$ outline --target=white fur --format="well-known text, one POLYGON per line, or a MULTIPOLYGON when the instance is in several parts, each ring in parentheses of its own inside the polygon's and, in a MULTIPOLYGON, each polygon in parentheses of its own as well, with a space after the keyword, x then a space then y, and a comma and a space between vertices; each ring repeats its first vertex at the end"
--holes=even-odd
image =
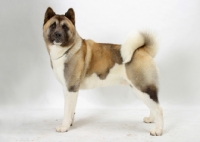
POLYGON ((73 92, 64 91, 64 96, 65 100, 64 105, 64 117, 61 125, 60 125, 56 127, 56 131, 60 132, 64 132, 68 131, 68 130, 72 124, 74 120, 74 114, 77 100, 78 94, 78 92, 75 93, 73 92))
POLYGON ((156 43, 154 39, 153 35, 147 32, 131 32, 133 33, 129 34, 125 41, 122 45, 121 49, 120 50, 123 61, 123 63, 126 63, 130 61, 135 50, 140 47, 144 45, 146 45, 143 47, 144 49, 150 56, 155 57, 155 56, 157 52, 157 48, 156 43))
MULTIPOLYGON (((95 74, 94 74, 89 77, 85 78, 80 87, 80 89, 92 89, 92 88, 108 86, 113 85, 120 84, 126 80, 127 84, 132 84, 133 92, 145 103, 150 110, 150 117, 146 117, 144 118, 144 122, 149 123, 154 121, 155 118, 155 128, 150 131, 151 135, 161 135, 163 131, 163 116, 161 107, 155 102, 151 99, 150 98, 148 94, 144 93, 139 90, 133 85, 130 80, 128 80, 126 75, 125 66, 124 64, 121 65, 115 64, 113 68, 110 71, 106 78, 107 79, 102 80, 95 74)), ((65 109, 64 118, 61 126, 56 127, 57 132, 64 132, 68 130, 73 122, 74 118, 74 112, 78 93, 71 93, 66 90, 64 91, 65 101, 65 109)))
POLYGON ((63 88, 64 96, 65 100, 64 105, 64 116, 62 124, 56 127, 56 131, 60 132, 64 132, 68 130, 73 122, 74 118, 74 113, 76 105, 78 93, 68 92, 67 88, 67 84, 65 80, 64 73, 64 62, 68 59, 67 55, 65 55, 60 58, 56 60, 52 60, 53 68, 53 70, 58 81, 62 84, 63 88))
MULTIPOLYGON (((67 47, 63 47, 59 46, 63 43, 56 43, 54 40, 54 45, 50 45, 49 47, 50 51, 50 54, 51 60, 56 60, 63 56, 67 50, 68 51, 71 47, 72 49, 72 50, 70 54, 71 55, 72 55, 81 48, 82 41, 79 35, 77 34, 79 33, 76 33, 76 37, 75 42, 77 44, 73 44, 67 47)), ((71 34, 69 31, 68 34, 71 34)))
POLYGON ((150 116, 144 118, 144 122, 149 123, 154 121, 155 118, 155 128, 150 131, 150 134, 154 136, 158 136, 162 135, 164 122, 163 120, 163 116, 162 109, 159 104, 154 101, 150 98, 148 94, 144 93, 139 90, 134 86, 132 86, 134 94, 136 94, 147 106, 150 110, 150 116))
POLYGON ((144 39, 142 35, 138 32, 134 32, 130 34, 129 34, 125 41, 122 45, 121 49, 120 50, 123 61, 123 63, 126 63, 130 61, 132 57, 134 51, 138 48, 144 44, 144 39))
MULTIPOLYGON (((125 82, 125 84, 130 84, 133 86, 133 90, 136 95, 149 107, 151 114, 150 112, 150 117, 148 117, 144 118, 144 121, 149 123, 154 121, 154 118, 156 123, 154 129, 150 131, 151 135, 161 135, 163 130, 163 119, 162 110, 160 106, 150 98, 148 94, 142 92, 135 87, 127 77, 126 74, 125 64, 119 65, 120 64, 115 64, 113 68, 111 68, 109 73, 104 80, 100 79, 96 74, 92 74, 91 76, 84 78, 84 79, 80 86, 80 89, 90 89, 98 87, 108 86, 112 85, 121 84, 125 82)), ((64 116, 62 124, 60 126, 56 127, 56 131, 60 132, 64 132, 68 130, 73 122, 74 118, 74 113, 76 105, 78 93, 68 92, 67 86, 67 82, 65 81, 64 72, 64 63, 70 59, 73 54, 77 52, 80 48, 82 43, 80 38, 81 37, 77 36, 75 44, 70 47, 66 48, 61 47, 57 45, 50 46, 50 55, 53 66, 53 70, 56 76, 56 77, 63 86, 64 94, 65 97, 64 116), (64 54, 69 48, 71 48, 69 56, 68 54, 64 54)), ((129 37, 123 45, 121 51, 122 57, 124 62, 128 62, 131 58, 134 51, 139 47, 144 44, 144 40, 143 36, 139 33, 129 36, 129 37)), ((89 56, 89 54, 87 58, 86 56, 86 67, 88 66, 87 63, 89 56)))
POLYGON ((63 54, 64 53, 59 51, 61 51, 59 47, 55 46, 56 47, 50 48, 50 53, 53 52, 55 53, 50 54, 50 55, 52 59, 52 56, 57 58, 58 55, 60 58, 56 60, 52 60, 53 70, 56 77, 58 81, 62 84, 63 88, 64 96, 65 100, 64 105, 64 116, 62 124, 56 127, 56 131, 60 132, 64 132, 68 130, 69 129, 71 124, 73 120, 73 111, 75 108, 76 101, 77 95, 78 94, 71 93, 67 91, 66 82, 64 76, 64 63, 67 59, 67 57, 66 55, 62 56, 63 54), (61 56, 63 57, 60 57, 61 56), (73 100, 75 101, 72 101, 73 100))
POLYGON ((54 73, 58 81, 64 86, 66 86, 64 75, 64 63, 67 59, 67 57, 64 53, 69 49, 67 48, 63 48, 58 45, 51 45, 53 46, 49 46, 50 52, 50 57, 52 62, 53 68, 54 73))
POLYGON ((56 41, 52 42, 55 44, 53 45, 57 45, 59 46, 63 43, 57 43, 56 41))
POLYGON ((125 76, 126 81, 130 84, 132 85, 132 89, 135 95, 137 95, 137 97, 141 99, 150 110, 150 116, 148 117, 144 117, 143 121, 146 123, 150 123, 155 121, 155 128, 150 131, 150 134, 154 136, 158 136, 162 135, 163 131, 164 122, 163 118, 163 114, 161 106, 159 104, 152 100, 148 94, 144 93, 137 89, 133 83, 132 84, 130 80, 129 80, 127 76, 125 76))
POLYGON ((103 80, 99 78, 96 74, 92 74, 92 75, 86 78, 85 78, 80 87, 80 89, 90 89, 100 87, 115 85, 120 84, 124 84, 125 68, 125 66, 123 65, 115 64, 113 68, 109 71, 109 73, 106 78, 106 79, 103 80))
POLYGON ((81 47, 82 42, 80 38, 77 33, 76 43, 77 44, 66 47, 62 47, 58 45, 53 45, 49 46, 50 52, 50 56, 52 63, 53 67, 53 71, 54 71, 56 77, 63 86, 64 87, 66 87, 66 84, 64 76, 64 63, 68 61, 74 53, 78 51, 81 47), (64 53, 70 49, 71 48, 72 48, 69 55, 64 53))
POLYGON ((144 117, 143 121, 146 123, 150 123, 154 122, 155 119, 152 111, 150 111, 150 113, 149 117, 144 117))
POLYGON ((49 45, 50 52, 50 56, 52 60, 56 60, 64 55, 64 54, 69 48, 64 47, 66 48, 64 48, 59 45, 51 45, 50 47, 49 45))
POLYGON ((68 130, 73 122, 74 118, 74 113, 76 105, 78 93, 68 92, 67 86, 67 82, 65 81, 64 72, 64 63, 70 59, 73 54, 77 52, 80 48, 82 43, 80 37, 78 36, 77 35, 76 44, 69 47, 64 47, 66 48, 61 47, 58 45, 53 45, 49 47, 50 51, 50 55, 53 67, 53 70, 56 77, 58 81, 62 84, 63 88, 64 96, 65 100, 64 105, 64 116, 62 124, 56 127, 56 131, 60 132, 64 132, 68 130), (64 53, 69 49, 72 48, 69 55, 64 53))

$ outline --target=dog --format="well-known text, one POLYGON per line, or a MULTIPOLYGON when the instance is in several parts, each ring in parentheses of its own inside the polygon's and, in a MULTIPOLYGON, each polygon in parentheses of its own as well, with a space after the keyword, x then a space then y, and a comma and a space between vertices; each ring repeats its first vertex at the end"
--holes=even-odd
POLYGON ((74 120, 75 109, 79 90, 119 84, 129 85, 132 89, 134 94, 136 94, 147 106, 150 110, 150 116, 143 119, 144 123, 151 123, 155 121, 155 128, 150 131, 150 134, 154 136, 160 136, 163 132, 163 113, 157 96, 158 90, 158 73, 156 65, 153 59, 156 54, 156 43, 152 35, 146 32, 135 32, 129 35, 125 42, 121 45, 116 44, 98 43, 92 40, 86 40, 81 37, 76 30, 75 25, 75 11, 71 8, 63 15, 59 15, 54 12, 52 8, 48 7, 45 13, 43 28, 43 37, 50 57, 51 65, 57 79, 63 86, 65 102, 64 109, 64 118, 62 124, 56 128, 56 132, 64 132, 68 131, 74 120))

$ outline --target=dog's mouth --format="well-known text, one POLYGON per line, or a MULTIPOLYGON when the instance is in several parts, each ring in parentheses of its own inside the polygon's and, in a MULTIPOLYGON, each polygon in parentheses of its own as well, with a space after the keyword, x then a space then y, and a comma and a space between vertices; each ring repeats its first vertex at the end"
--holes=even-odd
POLYGON ((54 40, 53 44, 56 45, 61 45, 63 43, 57 40, 54 40))

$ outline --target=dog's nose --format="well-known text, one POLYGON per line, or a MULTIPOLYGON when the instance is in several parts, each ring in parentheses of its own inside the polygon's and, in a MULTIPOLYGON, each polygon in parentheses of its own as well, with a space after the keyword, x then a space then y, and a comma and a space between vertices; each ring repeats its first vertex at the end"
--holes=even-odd
POLYGON ((55 32, 55 36, 56 38, 60 38, 62 36, 60 32, 55 32))

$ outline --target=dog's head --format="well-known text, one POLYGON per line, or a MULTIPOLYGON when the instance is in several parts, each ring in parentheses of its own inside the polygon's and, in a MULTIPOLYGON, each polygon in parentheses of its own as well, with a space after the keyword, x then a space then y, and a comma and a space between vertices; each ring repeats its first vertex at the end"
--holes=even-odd
POLYGON ((44 19, 43 32, 43 36, 45 41, 47 45, 59 45, 63 47, 69 46, 74 43, 75 38, 76 34, 75 25, 75 14, 73 9, 71 8, 64 14, 66 15, 60 15, 56 14, 50 7, 48 8, 47 8, 44 19))

